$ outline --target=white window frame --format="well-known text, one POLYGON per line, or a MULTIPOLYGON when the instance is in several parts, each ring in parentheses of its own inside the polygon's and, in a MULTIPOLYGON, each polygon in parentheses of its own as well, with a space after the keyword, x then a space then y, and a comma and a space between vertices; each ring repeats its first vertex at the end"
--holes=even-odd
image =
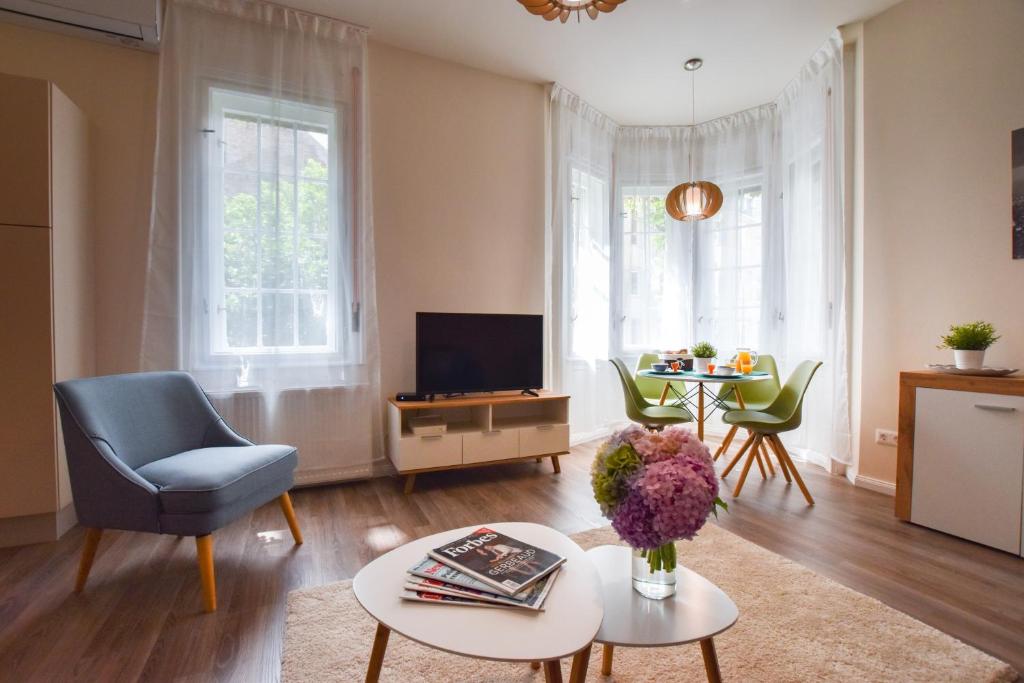
MULTIPOLYGON (((611 297, 614 296, 612 264, 611 180, 607 174, 587 164, 570 161, 567 168, 568 188, 570 195, 568 223, 569 228, 566 232, 566 253, 573 255, 578 247, 578 227, 576 219, 580 198, 572 194, 574 185, 573 178, 575 174, 587 176, 603 186, 603 195, 599 198, 603 205, 603 228, 608 240, 609 286, 609 321, 610 317, 611 297)), ((566 280, 569 294, 567 298, 570 308, 568 312, 569 322, 567 326, 567 345, 568 355, 571 359, 590 360, 576 352, 576 321, 579 315, 576 309, 577 297, 576 285, 575 258, 568 258, 567 263, 566 280)), ((610 343, 611 333, 609 329, 609 338, 605 343, 610 343)))
MULTIPOLYGON (((297 363, 354 361, 358 347, 352 340, 343 300, 351 267, 348 251, 348 222, 340 210, 345 193, 341 107, 318 106, 285 100, 226 86, 214 85, 208 91, 207 139, 213 144, 207 144, 201 176, 204 203, 200 250, 207 255, 202 281, 204 309, 199 331, 205 365, 236 365, 240 356, 257 365, 264 359, 279 363, 292 357, 297 363), (228 347, 226 333, 226 287, 224 277, 224 198, 223 193, 224 145, 219 143, 225 113, 236 113, 269 121, 318 126, 327 129, 329 138, 328 189, 328 312, 325 344, 316 346, 282 346, 228 347)), ((295 280, 294 287, 281 289, 295 295, 296 335, 297 333, 298 297, 302 290, 295 280)), ((261 179, 265 174, 257 160, 256 177, 257 203, 260 199, 261 179)), ((294 205, 298 207, 298 181, 296 177, 294 205)), ((258 321, 262 315, 261 299, 257 297, 258 321)), ((257 280, 253 292, 265 291, 257 280)), ((257 324, 257 342, 261 341, 262 329, 257 324)), ((251 227, 256 233, 258 246, 260 225, 251 227)), ((257 223, 261 214, 257 208, 257 223)))

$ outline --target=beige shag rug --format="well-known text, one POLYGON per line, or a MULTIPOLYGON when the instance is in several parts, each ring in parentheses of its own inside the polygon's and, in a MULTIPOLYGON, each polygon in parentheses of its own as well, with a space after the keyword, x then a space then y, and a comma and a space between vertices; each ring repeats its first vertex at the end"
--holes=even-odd
MULTIPOLYGON (((727 681, 873 681, 1013 681, 1018 678, 1010 666, 923 623, 781 557, 709 523, 694 542, 680 545, 680 562, 716 583, 735 601, 741 614, 735 627, 715 638, 723 677, 727 681)), ((355 600, 349 580, 325 586, 291 591, 288 600, 281 678, 289 683, 363 680, 376 625, 355 600)), ((438 652, 392 633, 380 678, 384 681, 436 683, 443 681, 510 681, 542 683, 543 673, 522 665, 479 661, 438 652)), ((706 681, 699 647, 692 645, 655 649, 617 649, 612 677, 600 675, 601 645, 595 645, 587 681, 706 681)), ((582 548, 621 543, 608 527, 573 535, 582 548)), ((563 661, 563 674, 568 677, 569 661, 563 661)))

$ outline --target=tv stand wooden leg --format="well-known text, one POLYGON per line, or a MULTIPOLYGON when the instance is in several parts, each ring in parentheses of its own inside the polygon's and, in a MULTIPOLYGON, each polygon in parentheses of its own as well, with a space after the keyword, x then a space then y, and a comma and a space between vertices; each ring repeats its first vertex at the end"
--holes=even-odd
POLYGON ((416 477, 416 474, 407 474, 406 477, 404 487, 404 494, 408 495, 412 493, 414 489, 416 477))
POLYGON ((555 474, 560 474, 561 470, 559 460, 559 458, 556 454, 551 457, 553 468, 555 474))

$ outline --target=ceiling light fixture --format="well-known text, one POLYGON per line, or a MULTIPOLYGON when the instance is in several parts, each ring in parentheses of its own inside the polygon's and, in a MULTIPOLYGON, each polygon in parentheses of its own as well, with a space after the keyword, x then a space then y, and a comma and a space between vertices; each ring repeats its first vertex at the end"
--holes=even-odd
MULTIPOLYGON (((723 202, 722 190, 715 184, 709 181, 691 181, 675 186, 668 194, 665 201, 666 212, 674 219, 682 221, 696 221, 713 217, 720 209, 723 202)), ((684 63, 684 70, 691 72, 691 126, 695 126, 695 72, 704 64, 701 58, 691 58, 684 63)), ((689 177, 694 178, 691 141, 689 155, 689 177)))
POLYGON ((592 19, 596 19, 601 12, 608 13, 627 0, 518 0, 530 14, 541 16, 548 21, 552 21, 557 18, 563 23, 567 22, 571 15, 575 12, 578 20, 581 13, 585 13, 592 19))

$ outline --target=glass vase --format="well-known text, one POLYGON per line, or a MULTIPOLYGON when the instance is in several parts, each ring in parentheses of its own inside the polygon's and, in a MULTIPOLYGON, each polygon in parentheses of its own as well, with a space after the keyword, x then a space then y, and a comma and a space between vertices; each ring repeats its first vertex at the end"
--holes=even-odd
POLYGON ((675 594, 676 590, 676 550, 673 543, 669 543, 651 550, 633 549, 632 558, 632 582, 634 590, 646 598, 657 600, 665 599, 675 594))

